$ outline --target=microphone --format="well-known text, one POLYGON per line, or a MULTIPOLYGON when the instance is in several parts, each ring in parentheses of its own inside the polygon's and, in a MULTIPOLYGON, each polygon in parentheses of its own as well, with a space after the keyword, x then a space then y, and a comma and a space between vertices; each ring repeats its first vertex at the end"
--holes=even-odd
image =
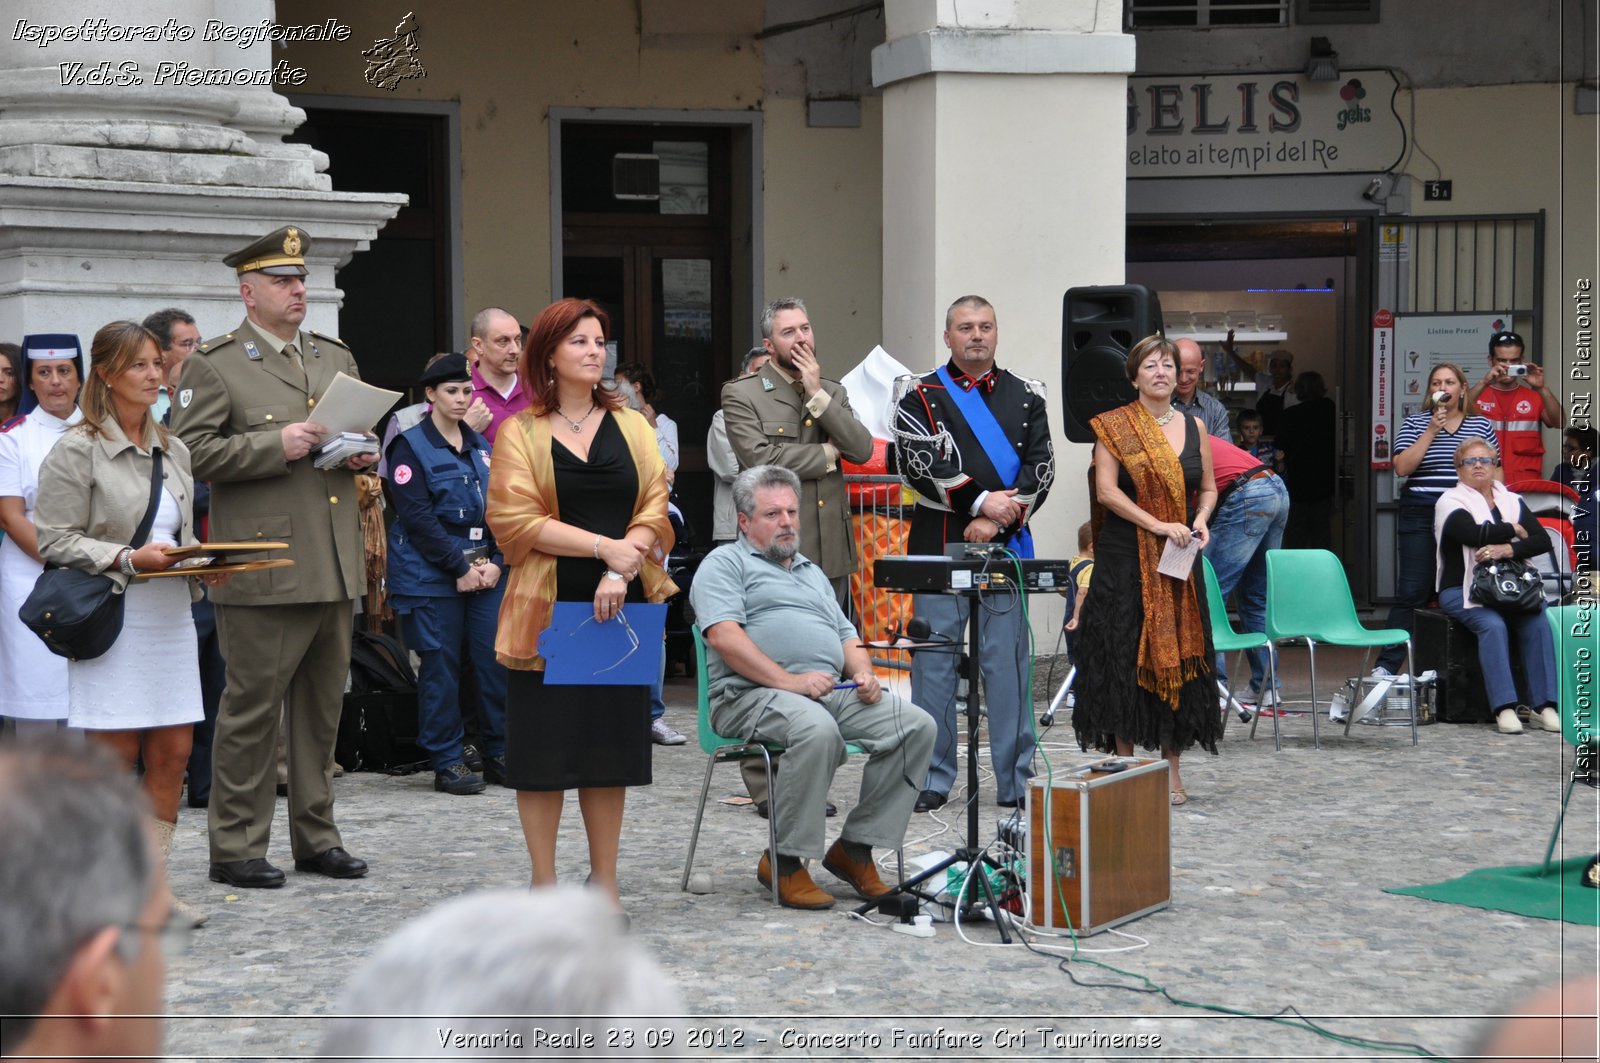
POLYGON ((936 650, 942 652, 951 652, 947 647, 956 645, 955 641, 943 632, 933 630, 926 618, 914 617, 907 622, 904 632, 890 627, 889 633, 893 638, 892 642, 879 648, 894 649, 903 649, 913 653, 922 650, 936 650), (910 644, 929 644, 914 646, 910 644))

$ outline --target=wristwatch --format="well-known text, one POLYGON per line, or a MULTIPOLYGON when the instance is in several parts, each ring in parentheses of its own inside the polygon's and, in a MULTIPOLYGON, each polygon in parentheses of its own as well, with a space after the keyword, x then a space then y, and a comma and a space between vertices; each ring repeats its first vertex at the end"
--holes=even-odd
POLYGON ((628 577, 621 573, 613 570, 608 569, 605 576, 608 580, 626 582, 628 577))

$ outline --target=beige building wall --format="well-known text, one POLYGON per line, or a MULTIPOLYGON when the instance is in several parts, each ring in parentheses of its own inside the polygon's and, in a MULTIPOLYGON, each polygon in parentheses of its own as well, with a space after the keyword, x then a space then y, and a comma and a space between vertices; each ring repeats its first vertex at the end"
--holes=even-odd
POLYGON ((488 303, 505 306, 526 321, 550 300, 549 107, 714 109, 745 110, 760 106, 761 56, 749 39, 760 27, 761 5, 729 0, 677 4, 648 0, 475 0, 470 5, 444 0, 411 0, 400 6, 375 0, 346 0, 335 9, 305 0, 278 0, 279 24, 319 23, 332 14, 353 29, 350 41, 289 44, 283 56, 311 74, 294 93, 365 97, 402 104, 409 100, 456 101, 460 104, 465 302, 468 313, 488 303), (365 83, 362 49, 393 35, 396 20, 414 10, 418 27, 418 56, 427 76, 401 82, 393 92, 365 83))
POLYGON ((876 345, 885 342, 882 333, 882 98, 863 98, 860 128, 808 128, 805 100, 770 97, 764 102, 764 167, 765 301, 795 295, 805 300, 817 339, 817 350, 826 374, 838 378, 850 370, 876 345))
MULTIPOLYGON (((1597 116, 1573 114, 1574 87, 1571 83, 1492 86, 1417 92, 1414 135, 1453 185, 1453 201, 1440 204, 1426 202, 1418 185, 1412 193, 1413 212, 1420 217, 1432 214, 1483 214, 1546 211, 1543 325, 1544 347, 1539 360, 1566 370, 1570 351, 1572 292, 1577 278, 1597 279, 1597 116)), ((1420 180, 1435 178, 1434 167, 1415 150, 1406 168, 1420 180)), ((1465 367, 1475 374, 1487 367, 1487 351, 1482 365, 1465 367)))

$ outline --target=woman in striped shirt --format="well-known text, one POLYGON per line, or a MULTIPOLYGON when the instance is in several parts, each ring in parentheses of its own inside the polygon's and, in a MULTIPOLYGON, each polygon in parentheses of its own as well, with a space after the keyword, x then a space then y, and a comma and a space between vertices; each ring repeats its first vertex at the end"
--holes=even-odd
MULTIPOLYGON (((1425 606, 1435 590, 1437 546, 1434 535, 1434 507, 1441 494, 1458 482, 1453 456, 1462 442, 1473 437, 1485 440, 1498 459, 1499 450, 1493 425, 1484 417, 1466 414, 1465 398, 1468 387, 1466 374, 1454 363, 1438 363, 1430 374, 1426 394, 1429 408, 1405 418, 1394 441, 1393 471, 1406 479, 1400 499, 1397 533, 1398 561, 1395 599, 1384 627, 1411 630, 1414 609, 1425 606)), ((1378 657, 1376 672, 1389 675, 1405 661, 1405 644, 1389 647, 1378 657)))

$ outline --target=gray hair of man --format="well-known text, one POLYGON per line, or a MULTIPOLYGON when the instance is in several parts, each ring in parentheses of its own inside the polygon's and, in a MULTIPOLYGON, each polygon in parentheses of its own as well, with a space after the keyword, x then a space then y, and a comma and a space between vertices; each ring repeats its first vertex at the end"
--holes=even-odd
POLYGON ((494 306, 490 306, 482 309, 475 314, 471 322, 469 336, 483 339, 487 338, 491 322, 495 316, 503 315, 516 320, 515 315, 504 309, 494 306))
POLYGON ((155 334, 162 350, 167 350, 173 345, 172 326, 177 323, 196 325, 195 318, 182 308, 170 307, 151 313, 142 322, 143 327, 155 334))
POLYGON ((624 933, 618 916, 594 891, 571 885, 540 889, 483 891, 451 899, 405 926, 382 945, 353 975, 319 1052, 325 1056, 380 1059, 459 1059, 516 1049, 535 1056, 549 1054, 533 1040, 536 1028, 584 1031, 594 1038, 594 1047, 581 1055, 663 1055, 671 1051, 646 1045, 645 1029, 664 1025, 658 1019, 684 1013, 670 979, 643 948, 624 933), (634 1029, 631 1047, 608 1042, 607 1030, 634 1029))
POLYGON ((752 363, 759 357, 769 357, 770 353, 762 344, 749 349, 741 359, 740 372, 741 377, 750 375, 752 363))
POLYGON ((771 339, 773 332, 773 320, 778 313, 785 311, 794 310, 808 314, 805 303, 801 299, 794 297, 787 297, 773 301, 765 307, 760 320, 761 333, 764 339, 771 339))
MULTIPOLYGON (((98 744, 51 733, 0 743, 0 898, 0 1015, 20 1016, 0 1023, 0 1055, 10 1055, 32 1029, 33 1021, 65 975, 77 949, 89 938, 108 927, 130 927, 150 902, 157 866, 147 823, 152 810, 127 769, 98 744)), ((117 943, 118 954, 131 963, 143 946, 137 934, 124 933, 117 943)))
POLYGON ((969 294, 959 297, 953 301, 947 309, 945 320, 945 329, 947 330, 951 327, 955 310, 960 307, 964 307, 974 310, 989 309, 992 313, 994 309, 990 302, 982 296, 974 294, 969 294))
POLYGON ((749 518, 754 516, 756 507, 756 491, 782 486, 793 490, 798 500, 801 493, 801 480, 792 470, 779 466, 767 464, 754 466, 739 473, 732 484, 732 493, 737 512, 749 518))

